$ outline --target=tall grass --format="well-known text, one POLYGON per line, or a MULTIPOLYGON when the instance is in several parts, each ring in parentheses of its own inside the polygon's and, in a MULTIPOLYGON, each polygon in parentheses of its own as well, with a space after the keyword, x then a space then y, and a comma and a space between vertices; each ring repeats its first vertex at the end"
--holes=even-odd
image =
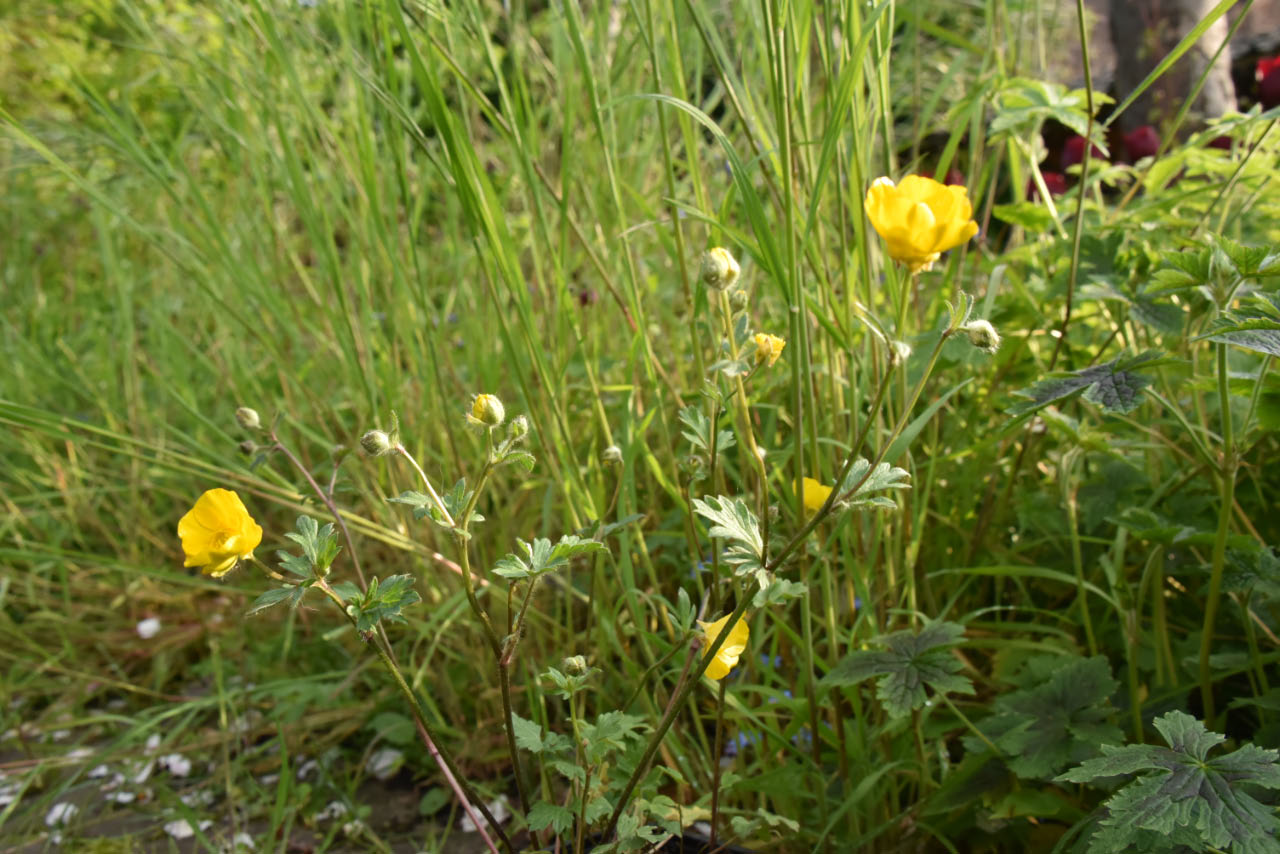
MULTIPOLYGON (((496 675, 474 665, 485 649, 451 564, 452 541, 383 500, 415 486, 410 470, 355 452, 361 432, 399 417, 403 442, 444 486, 479 468, 485 444, 462 418, 472 393, 493 393, 530 418, 537 466, 528 477, 503 468, 482 498, 471 560, 483 571, 524 540, 625 520, 602 555, 542 589, 515 676, 519 714, 562 732, 570 710, 538 675, 579 653, 603 670, 584 701, 594 714, 619 706, 656 724, 673 692, 686 642, 673 621, 679 590, 732 611, 706 568, 720 563, 690 502, 706 494, 760 495, 778 548, 806 521, 795 485, 806 476, 830 483, 852 451, 906 468, 912 480, 889 513, 845 514, 818 526, 784 571, 810 591, 796 602, 751 614, 751 647, 728 690, 695 692, 657 755, 674 780, 663 791, 704 819, 715 787, 730 818, 770 817, 747 834, 789 850, 955 850, 976 830, 972 802, 956 817, 958 745, 1030 654, 1105 653, 1123 677, 1115 701, 1137 743, 1154 715, 1181 703, 1215 716, 1195 698, 1205 596, 1172 560, 1222 569, 1231 543, 1275 543, 1275 399, 1268 360, 1219 345, 1211 366, 1195 319, 1172 331, 1148 324, 1134 291, 1168 252, 1203 240, 1197 221, 1246 243, 1278 239, 1269 117, 1240 120, 1238 159, 1214 159, 1203 136, 1133 179, 1144 192, 1115 205, 1109 185, 1091 180, 1043 219, 1005 209, 1039 173, 1038 131, 1062 102, 995 129, 1064 38, 1076 38, 1076 21, 1033 3, 600 2, 118 3, 86 5, 44 38, 34 2, 9 13, 22 44, 58 72, 0 110, 3 179, 0 452, 4 728, 33 727, 7 773, 47 772, 0 815, 6 836, 35 839, 50 803, 91 783, 39 735, 66 728, 101 757, 125 756, 161 728, 176 749, 210 752, 217 824, 201 841, 261 819, 286 836, 329 789, 298 793, 288 771, 299 755, 379 737, 367 724, 396 703, 354 638, 307 610, 246 620, 238 616, 263 585, 248 572, 217 583, 182 571, 174 526, 195 495, 214 485, 239 489, 275 543, 300 512, 326 512, 282 459, 241 453, 232 411, 252 405, 294 441, 305 466, 334 491, 369 571, 414 573, 425 602, 393 636, 412 685, 482 792, 511 789, 496 675), (697 278, 701 251, 728 245, 742 262, 751 326, 786 337, 785 361, 751 381, 749 421, 726 417, 739 438, 710 480, 689 482, 681 407, 714 411, 703 390, 723 348, 719 310, 697 278), (884 714, 870 690, 830 690, 820 678, 874 636, 936 619, 964 622, 970 633, 960 657, 979 694, 918 710, 906 725, 884 714), (864 189, 877 176, 954 167, 965 174, 983 237, 917 279, 891 264, 861 212, 864 189), (1081 369, 1151 345, 1173 352, 1140 415, 1103 415, 1086 403, 1014 420, 1010 395, 1056 368, 1081 369), (940 335, 942 317, 968 293, 1007 339, 994 359, 940 335), (1191 545, 1116 522, 1131 507, 1202 522, 1191 545), (717 745, 748 733, 727 780, 717 745), (133 625, 156 614, 167 628, 159 640, 138 639, 133 625), (279 725, 229 726, 252 708, 279 725), (891 359, 895 340, 913 348, 905 365, 891 359)), ((1267 694, 1275 654, 1270 610, 1237 591, 1217 619, 1237 655, 1214 663, 1220 702, 1267 694)), ((1037 843, 1036 805, 996 803, 1006 834, 981 826, 1006 851, 1037 843)), ((1055 790, 1062 809, 1039 816, 1062 832, 1085 802, 1055 790)), ((563 794, 546 770, 533 787, 549 800, 563 794)), ((174 793, 159 804, 186 817, 174 793)), ((486 607, 506 613, 494 586, 486 607)))

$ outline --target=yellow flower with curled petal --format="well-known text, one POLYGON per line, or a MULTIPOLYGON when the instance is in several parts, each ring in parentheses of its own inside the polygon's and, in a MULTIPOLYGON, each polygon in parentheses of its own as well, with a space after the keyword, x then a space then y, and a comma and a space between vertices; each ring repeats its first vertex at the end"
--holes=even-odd
MULTIPOLYGON (((749 635, 745 614, 735 625, 705 670, 705 675, 714 680, 719 680, 726 676, 738 662, 740 656, 745 650, 749 635)), ((698 621, 704 633, 703 656, 707 655, 713 642, 720 636, 728 622, 730 614, 710 623, 698 621)))
POLYGON ((180 519, 177 530, 185 556, 184 567, 200 566, 204 574, 219 578, 234 568, 240 560, 251 558, 254 550, 262 541, 263 530, 251 517, 237 493, 228 489, 214 488, 202 494, 190 511, 180 519))
POLYGON ((767 367, 773 366, 779 358, 786 344, 785 339, 775 335, 764 333, 758 333, 753 336, 755 347, 755 362, 757 366, 763 365, 767 367))
POLYGON ((832 487, 825 485, 813 478, 804 477, 802 483, 802 502, 806 511, 810 513, 814 513, 821 508, 832 491, 832 487))
POLYGON ((932 179, 916 175, 908 175, 898 184, 885 177, 876 179, 867 192, 864 204, 865 211, 875 229, 885 242, 889 255, 906 266, 914 273, 929 269, 943 252, 965 243, 977 233, 978 227, 972 218, 972 206, 965 187, 944 185, 932 179))

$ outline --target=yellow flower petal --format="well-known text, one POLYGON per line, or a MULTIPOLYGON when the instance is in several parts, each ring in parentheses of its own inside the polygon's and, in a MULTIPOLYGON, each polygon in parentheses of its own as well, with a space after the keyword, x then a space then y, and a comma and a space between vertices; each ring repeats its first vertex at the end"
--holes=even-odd
POLYGON ((864 202, 864 209, 872 225, 883 240, 890 256, 906 266, 914 273, 928 268, 943 252, 965 243, 977 233, 977 224, 972 219, 972 206, 965 187, 943 185, 932 179, 916 175, 907 175, 896 185, 887 178, 876 179, 868 189, 864 202))
POLYGON ((251 558, 254 550, 261 542, 263 533, 261 528, 250 516, 242 501, 234 491, 216 488, 203 493, 189 512, 180 519, 177 530, 184 553, 184 567, 200 566, 205 574, 220 577, 228 572, 241 560, 251 558))
MULTIPOLYGON (((709 662, 704 674, 714 680, 722 679, 732 670, 745 650, 750 635, 745 614, 735 625, 713 659, 709 662)), ((731 615, 727 615, 711 623, 698 622, 704 633, 703 656, 707 656, 712 644, 723 632, 731 615)))
POLYGON ((802 501, 805 508, 809 513, 815 512, 823 506, 832 491, 832 487, 825 485, 813 478, 805 477, 802 482, 802 501))

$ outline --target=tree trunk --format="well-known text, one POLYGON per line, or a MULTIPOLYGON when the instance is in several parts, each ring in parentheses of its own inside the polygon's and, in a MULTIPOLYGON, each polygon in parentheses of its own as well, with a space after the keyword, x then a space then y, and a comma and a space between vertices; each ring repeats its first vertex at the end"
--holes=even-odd
MULTIPOLYGON (((1118 98, 1123 100, 1216 5, 1215 0, 1110 0, 1110 28, 1117 59, 1115 85, 1118 98)), ((1205 33, 1200 40, 1138 98, 1117 121, 1122 131, 1149 124, 1160 128, 1172 118, 1227 37, 1228 27, 1227 15, 1223 15, 1205 33)), ((1189 120, 1191 127, 1207 118, 1216 117, 1236 109, 1235 91, 1230 72, 1230 49, 1225 49, 1210 68, 1203 88, 1193 104, 1189 120)))

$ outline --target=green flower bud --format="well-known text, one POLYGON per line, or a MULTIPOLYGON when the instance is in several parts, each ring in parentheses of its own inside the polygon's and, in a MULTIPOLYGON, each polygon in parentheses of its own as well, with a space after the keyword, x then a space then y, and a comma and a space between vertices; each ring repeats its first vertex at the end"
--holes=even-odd
POLYGON ((247 456, 252 456, 257 451, 258 447, 256 443, 247 439, 239 444, 239 450, 247 456))
POLYGON ((380 456, 393 452, 394 446, 390 437, 386 432, 376 429, 366 432, 360 439, 361 446, 369 456, 380 456))
POLYGON ((749 296, 744 289, 736 289, 730 295, 730 302, 731 310, 735 313, 741 312, 747 308, 749 304, 749 296))
POLYGON ((704 253, 701 262, 700 277, 707 287, 713 290, 722 291, 727 290, 735 284, 740 274, 739 264, 728 250, 722 247, 716 247, 704 253))
POLYGON ((260 429, 261 425, 259 415, 254 409, 242 406, 236 409, 235 414, 236 420, 242 429, 253 431, 260 429))
POLYGON ((585 657, 581 655, 568 656, 562 661, 561 666, 565 672, 574 675, 580 675, 585 673, 588 668, 585 657))
POLYGON ((600 456, 601 462, 608 463, 621 463, 623 458, 621 450, 615 445, 610 445, 603 450, 600 456))
POLYGON ((1001 340, 1000 336, 991 323, 985 320, 976 320, 968 323, 960 328, 965 332, 971 344, 975 347, 989 354, 995 354, 1000 346, 1001 340))
POLYGON ((522 440, 529 432, 529 425, 528 418, 523 414, 514 417, 509 426, 509 434, 512 440, 522 440))

